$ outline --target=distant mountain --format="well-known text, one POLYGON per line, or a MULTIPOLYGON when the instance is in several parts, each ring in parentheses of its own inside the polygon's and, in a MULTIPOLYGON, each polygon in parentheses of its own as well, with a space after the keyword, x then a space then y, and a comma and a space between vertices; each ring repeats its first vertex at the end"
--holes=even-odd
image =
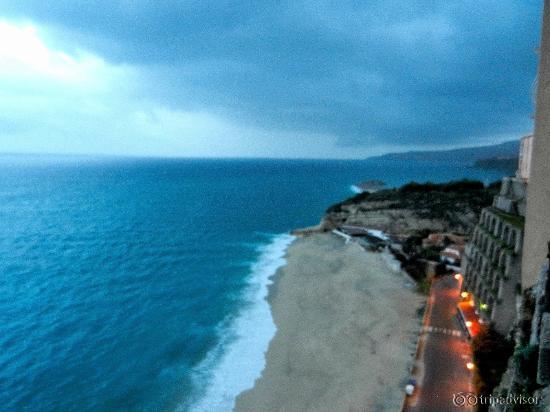
POLYGON ((462 163, 474 166, 476 161, 488 159, 497 159, 501 158, 508 159, 518 157, 520 140, 514 140, 496 145, 464 148, 434 151, 412 151, 400 153, 389 153, 384 155, 366 158, 369 160, 387 160, 410 161, 416 161, 420 160, 462 163))
POLYGON ((519 158, 516 156, 507 158, 503 157, 496 157, 485 159, 480 159, 475 161, 473 165, 477 168, 487 170, 497 170, 505 172, 508 175, 514 175, 518 167, 519 158))

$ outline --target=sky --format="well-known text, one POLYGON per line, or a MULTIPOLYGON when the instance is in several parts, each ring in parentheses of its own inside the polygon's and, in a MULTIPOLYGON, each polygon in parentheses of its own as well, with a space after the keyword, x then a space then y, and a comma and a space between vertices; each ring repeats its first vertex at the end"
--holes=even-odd
POLYGON ((533 99, 543 0, 422 0, 316 1, 136 0, 86 1, 76 0, 3 0, 0 4, 0 152, 196 157, 361 158, 388 152, 484 145, 518 138, 532 131, 533 99))

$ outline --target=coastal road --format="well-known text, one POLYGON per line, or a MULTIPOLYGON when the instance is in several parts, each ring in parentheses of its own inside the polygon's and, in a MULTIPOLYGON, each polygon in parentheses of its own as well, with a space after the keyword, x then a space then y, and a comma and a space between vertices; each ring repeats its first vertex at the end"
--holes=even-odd
POLYGON ((469 393, 473 391, 473 373, 467 369, 466 363, 472 359, 471 346, 456 318, 457 310, 456 306, 460 295, 460 282, 452 276, 444 276, 433 281, 429 298, 425 320, 419 343, 417 360, 412 373, 413 377, 417 382, 417 387, 414 395, 405 399, 403 411, 412 412, 417 412, 471 411, 470 406, 455 406, 453 399, 460 403, 465 398, 454 398, 455 394, 464 393, 469 393))

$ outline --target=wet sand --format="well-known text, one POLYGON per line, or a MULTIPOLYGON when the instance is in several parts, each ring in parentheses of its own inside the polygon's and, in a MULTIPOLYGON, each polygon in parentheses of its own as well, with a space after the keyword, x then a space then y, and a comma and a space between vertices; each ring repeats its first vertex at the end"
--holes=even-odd
POLYGON ((252 389, 238 396, 235 411, 399 411, 403 400, 403 388, 411 364, 420 323, 417 311, 425 299, 415 292, 409 279, 388 267, 386 255, 366 252, 355 243, 345 244, 343 240, 331 234, 320 234, 297 239, 287 251, 287 265, 278 270, 269 298, 277 332, 269 346, 266 367, 252 389))

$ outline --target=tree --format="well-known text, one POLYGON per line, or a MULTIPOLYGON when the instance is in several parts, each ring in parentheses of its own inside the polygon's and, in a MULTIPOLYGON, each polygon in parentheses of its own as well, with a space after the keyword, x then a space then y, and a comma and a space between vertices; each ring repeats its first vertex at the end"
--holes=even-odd
POLYGON ((480 394, 488 396, 500 382, 502 375, 507 367, 508 360, 512 354, 514 347, 513 342, 499 333, 491 325, 476 336, 473 341, 473 345, 474 359, 477 366, 477 384, 480 394))

